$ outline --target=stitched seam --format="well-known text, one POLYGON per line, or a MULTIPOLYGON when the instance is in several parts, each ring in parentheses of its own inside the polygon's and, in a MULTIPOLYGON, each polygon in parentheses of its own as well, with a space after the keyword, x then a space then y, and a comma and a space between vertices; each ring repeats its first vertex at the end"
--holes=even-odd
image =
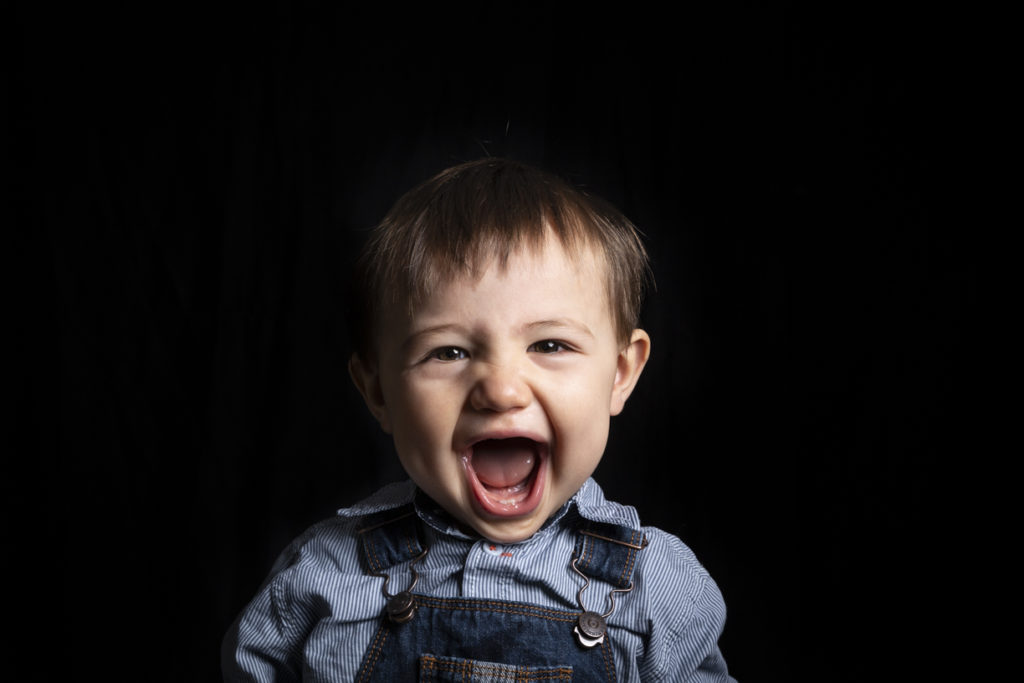
POLYGON ((275 580, 270 584, 270 596, 273 609, 272 616, 277 616, 280 622, 280 630, 284 633, 289 634, 293 630, 293 626, 290 613, 290 602, 286 593, 286 587, 283 581, 275 580))
MULTIPOLYGON (((619 579, 620 586, 624 587, 628 584, 628 580, 633 570, 636 560, 639 556, 639 550, 631 547, 627 557, 627 562, 619 579)), ((636 535, 641 532, 634 531, 631 535, 631 543, 636 544, 635 541, 636 535)))
POLYGON ((371 646, 372 657, 365 661, 359 673, 359 681, 369 680, 369 676, 371 676, 374 667, 383 649, 384 644, 389 634, 389 633, 383 624, 378 630, 371 646))
POLYGON ((410 535, 404 536, 406 544, 407 550, 409 554, 410 559, 415 558, 418 554, 415 550, 413 546, 414 536, 410 535))
MULTIPOLYGON (((620 574, 618 581, 619 586, 623 587, 626 585, 628 576, 631 571, 636 553, 635 548, 629 547, 627 554, 626 561, 620 574)), ((636 532, 632 532, 630 538, 630 543, 632 544, 635 538, 636 532)))
POLYGON ((430 671, 438 671, 462 673, 465 680, 466 675, 486 674, 492 678, 499 678, 503 680, 522 681, 557 680, 571 680, 572 668, 561 667, 546 669, 522 670, 519 666, 514 670, 501 666, 479 662, 465 660, 453 661, 442 661, 432 656, 426 655, 421 658, 421 665, 430 671))
POLYGON ((611 536, 602 535, 588 530, 582 530, 581 534, 604 540, 617 545, 621 545, 638 549, 642 547, 634 541, 636 530, 630 530, 631 534, 631 539, 628 541, 617 539, 611 536))
POLYGON ((500 613, 505 614, 526 616, 567 623, 571 623, 575 620, 569 617, 549 616, 522 610, 502 609, 491 609, 468 606, 466 607, 448 607, 447 609, 458 611, 480 611, 500 613))
POLYGON ((466 598, 445 598, 416 594, 417 598, 421 599, 424 604, 432 604, 436 606, 446 607, 450 604, 472 606, 485 605, 491 607, 512 607, 530 611, 543 612, 564 616, 568 618, 575 619, 577 613, 566 610, 561 610, 554 608, 547 608, 515 602, 495 600, 489 600, 466 598))
POLYGON ((357 530, 357 534, 363 534, 391 524, 415 514, 413 511, 409 511, 390 519, 385 520, 357 530))
POLYGON ((446 598, 416 594, 416 598, 422 598, 424 603, 431 603, 444 606, 450 603, 454 604, 469 605, 473 606, 482 605, 508 607, 513 607, 532 610, 538 612, 544 612, 562 615, 575 619, 576 613, 568 610, 562 610, 555 608, 548 608, 509 601, 476 599, 472 598, 446 598))
POLYGON ((555 621, 572 622, 577 618, 577 614, 552 609, 548 609, 498 601, 478 601, 452 600, 414 594, 418 605, 442 609, 461 611, 476 610, 537 617, 555 621))
MULTIPOLYGON (((425 665, 428 671, 432 673, 435 671, 456 672, 461 673, 463 680, 469 680, 469 676, 473 674, 473 663, 465 660, 453 661, 442 661, 430 656, 425 656, 421 658, 421 666, 425 665)), ((431 675, 431 679, 435 678, 431 675)))
POLYGON ((618 579, 617 584, 619 587, 623 587, 625 583, 625 578, 633 563, 633 558, 634 552, 631 548, 627 553, 626 561, 624 563, 618 579))
POLYGON ((617 681, 613 656, 612 656, 610 644, 610 636, 608 636, 602 644, 601 647, 605 663, 605 669, 610 681, 617 681))
POLYGON ((368 533, 363 536, 365 552, 368 562, 373 570, 377 572, 381 571, 382 566, 380 562, 377 558, 376 549, 371 537, 368 533))
POLYGON ((430 681, 436 678, 433 674, 438 671, 456 672, 461 673, 462 680, 469 680, 468 678, 471 674, 471 669, 469 663, 465 661, 460 661, 456 662, 450 661, 441 661, 431 656, 421 657, 421 667, 425 666, 430 675, 430 681))
POLYGON ((583 542, 583 569, 590 569, 590 565, 593 560, 596 547, 596 543, 593 538, 585 536, 583 542))
MULTIPOLYGON (((509 665, 504 666, 492 663, 472 661, 468 664, 473 668, 474 672, 478 671, 482 673, 518 676, 531 676, 535 674, 565 673, 566 669, 561 667, 546 669, 537 668, 533 669, 527 669, 521 666, 509 665), (514 666, 514 670, 509 669, 514 666)), ((455 664, 455 662, 442 662, 441 665, 450 664, 455 664)))

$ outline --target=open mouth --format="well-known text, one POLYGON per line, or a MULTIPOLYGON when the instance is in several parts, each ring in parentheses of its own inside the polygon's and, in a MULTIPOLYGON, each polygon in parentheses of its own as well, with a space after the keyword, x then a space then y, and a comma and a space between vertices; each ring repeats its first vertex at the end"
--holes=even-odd
POLYGON ((543 462, 545 455, 543 445, 524 436, 500 439, 486 439, 473 444, 464 460, 468 477, 477 501, 486 513, 503 517, 511 517, 529 514, 539 504, 543 481, 543 462))

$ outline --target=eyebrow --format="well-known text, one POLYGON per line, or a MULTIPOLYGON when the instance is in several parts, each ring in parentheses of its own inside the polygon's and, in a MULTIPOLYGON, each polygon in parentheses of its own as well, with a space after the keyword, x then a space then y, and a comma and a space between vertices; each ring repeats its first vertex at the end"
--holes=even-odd
MULTIPOLYGON (((594 332, 583 322, 570 318, 556 318, 536 321, 525 324, 522 328, 527 331, 535 331, 539 329, 567 329, 574 330, 591 338, 595 338, 594 332)), ((450 332, 455 332, 465 335, 469 335, 468 331, 461 325, 453 323, 444 323, 423 328, 412 333, 401 344, 402 350, 407 350, 423 337, 450 332)))
POLYGON ((596 337, 588 326, 582 322, 571 318, 559 318, 555 319, 545 320, 531 322, 524 327, 528 330, 534 330, 538 328, 559 328, 557 329, 568 328, 580 332, 592 338, 596 337))
POLYGON ((446 323, 423 328, 412 333, 402 342, 401 347, 403 351, 407 350, 417 342, 421 338, 435 334, 455 331, 461 333, 466 333, 465 329, 460 325, 452 323, 446 323))

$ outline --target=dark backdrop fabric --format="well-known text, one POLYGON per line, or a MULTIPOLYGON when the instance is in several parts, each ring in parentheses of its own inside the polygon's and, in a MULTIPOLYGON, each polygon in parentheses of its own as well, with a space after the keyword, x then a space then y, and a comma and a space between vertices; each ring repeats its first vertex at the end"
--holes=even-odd
POLYGON ((954 138, 959 60, 954 21, 933 8, 731 3, 674 12, 638 7, 615 13, 500 4, 455 11, 350 8, 331 2, 232 7, 143 5, 15 8, 8 31, 14 54, 8 80, 7 160, 16 172, 7 212, 17 265, 30 265, 10 291, 17 304, 15 458, 28 470, 5 478, 7 546, 23 625, 7 659, 24 667, 23 680, 49 680, 58 667, 99 672, 104 680, 217 680, 219 638, 260 584, 279 550, 307 526, 402 475, 388 443, 362 405, 347 376, 343 277, 362 238, 403 190, 446 166, 488 154, 542 165, 619 206, 646 233, 658 285, 643 314, 654 345, 650 364, 623 415, 614 419, 608 452, 596 475, 610 497, 637 506, 644 520, 682 536, 718 580, 730 610, 722 648, 739 681, 921 680, 948 665, 948 540, 958 522, 945 464, 969 449, 973 405, 967 347, 974 293, 975 254, 956 215, 954 138))

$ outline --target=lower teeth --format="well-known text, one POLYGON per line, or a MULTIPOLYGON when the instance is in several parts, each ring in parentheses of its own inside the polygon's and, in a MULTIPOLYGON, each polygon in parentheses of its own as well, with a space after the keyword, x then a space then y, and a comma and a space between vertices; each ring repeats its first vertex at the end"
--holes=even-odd
POLYGON ((498 490, 491 490, 493 495, 505 495, 510 496, 515 495, 525 490, 526 488, 525 484, 519 484, 514 486, 505 488, 498 490))

